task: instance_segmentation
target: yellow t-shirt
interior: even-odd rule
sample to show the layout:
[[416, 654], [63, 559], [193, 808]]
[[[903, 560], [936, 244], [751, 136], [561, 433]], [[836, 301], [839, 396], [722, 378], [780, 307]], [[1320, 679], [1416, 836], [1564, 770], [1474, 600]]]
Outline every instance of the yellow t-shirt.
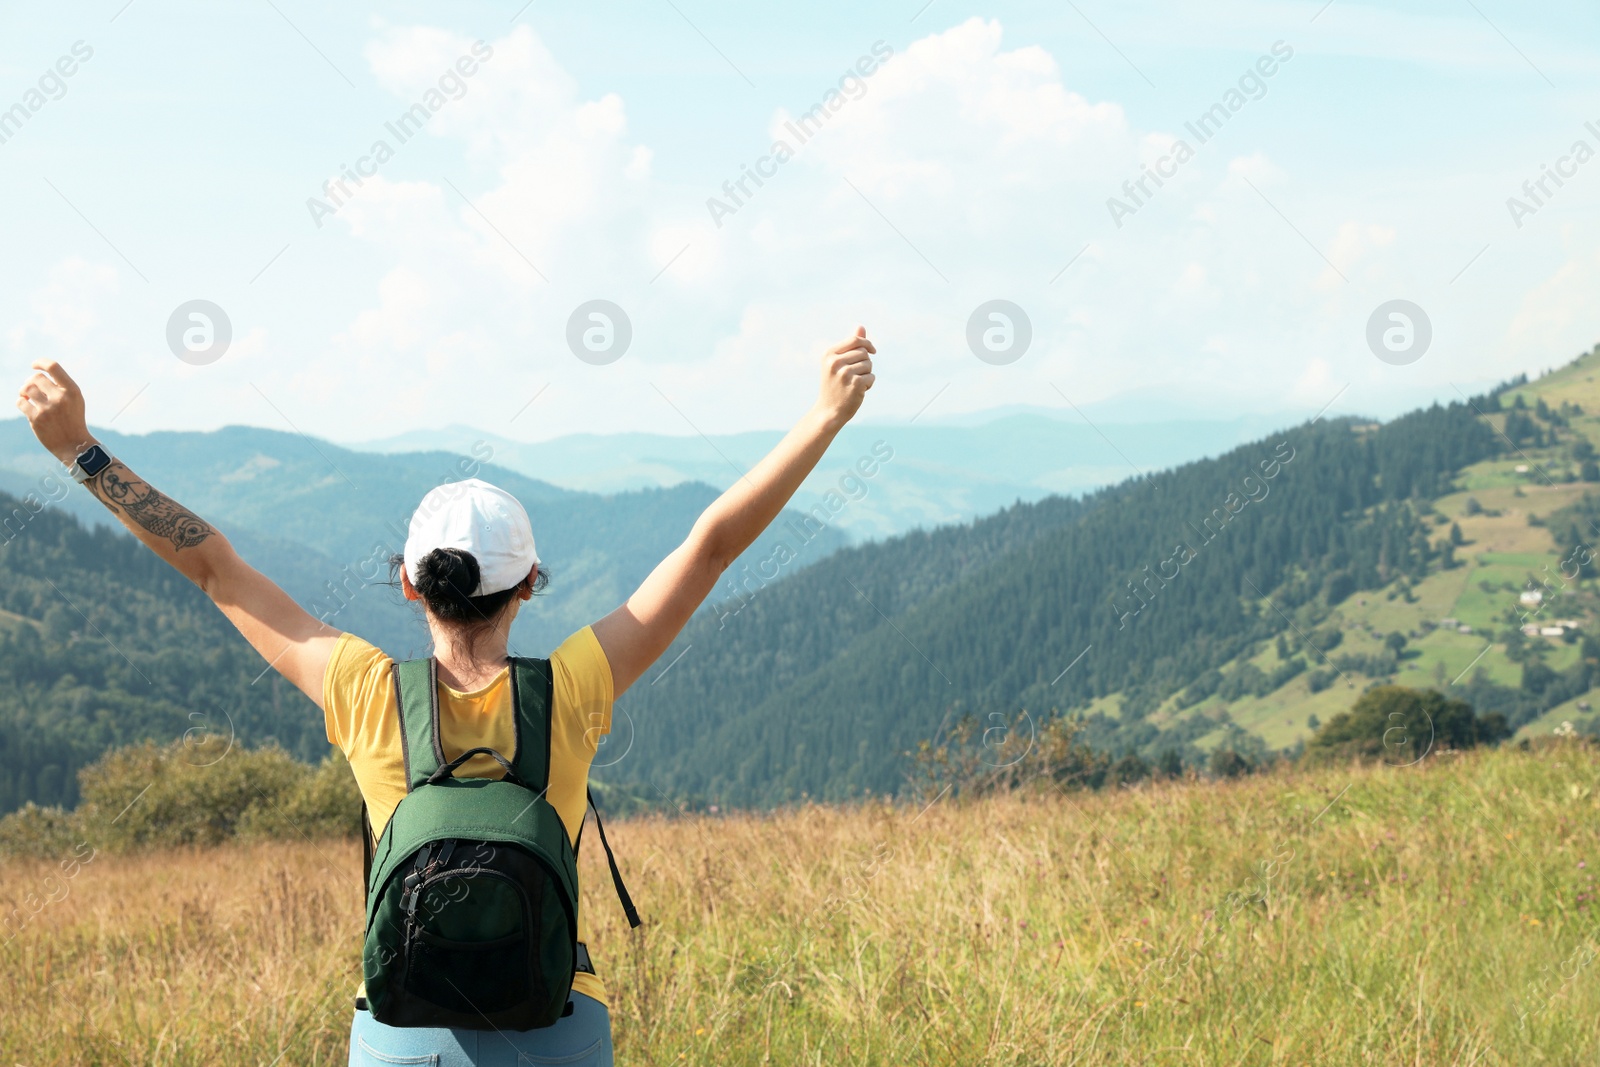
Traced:
[[[345, 753], [366, 803], [374, 834], [380, 835], [407, 790], [398, 706], [391, 670], [393, 661], [378, 648], [347, 632], [339, 638], [325, 674], [323, 689], [327, 738]], [[570, 840], [576, 840], [586, 814], [588, 770], [601, 738], [611, 730], [612, 680], [610, 666], [591, 628], [586, 627], [569, 637], [552, 655], [553, 695], [550, 770], [547, 797], [564, 823]], [[508, 669], [503, 669], [487, 687], [463, 694], [440, 682], [440, 739], [447, 761], [474, 747], [488, 747], [509, 757], [516, 748]], [[464, 777], [502, 778], [503, 770], [490, 756], [473, 756], [457, 772]], [[596, 974], [577, 973], [572, 989], [606, 1004], [603, 984]], [[581, 903], [577, 915], [578, 940], [589, 941]]]

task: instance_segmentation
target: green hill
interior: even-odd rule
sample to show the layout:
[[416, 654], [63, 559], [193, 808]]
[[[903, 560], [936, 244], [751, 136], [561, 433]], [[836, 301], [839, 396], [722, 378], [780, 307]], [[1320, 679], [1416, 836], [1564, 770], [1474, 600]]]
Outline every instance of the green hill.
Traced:
[[[1194, 763], [1219, 744], [1254, 752], [1297, 745], [1315, 720], [1348, 708], [1357, 690], [1381, 679], [1459, 687], [1455, 693], [1521, 727], [1588, 689], [1593, 665], [1573, 630], [1564, 642], [1530, 641], [1537, 666], [1510, 659], [1493, 639], [1508, 625], [1504, 603], [1474, 605], [1462, 588], [1488, 579], [1519, 583], [1557, 554], [1548, 528], [1527, 527], [1544, 539], [1536, 551], [1481, 554], [1451, 538], [1451, 522], [1467, 523], [1464, 487], [1483, 482], [1483, 492], [1533, 444], [1566, 455], [1584, 439], [1592, 417], [1513, 408], [1517, 382], [1503, 410], [1498, 394], [1418, 411], [1384, 425], [1349, 419], [1302, 425], [1226, 454], [1093, 494], [1070, 522], [1039, 522], [1030, 504], [1004, 512], [1004, 521], [1037, 534], [962, 557], [960, 569], [935, 562], [939, 545], [961, 549], [1001, 518], [845, 551], [762, 591], [738, 612], [701, 618], [663, 659], [675, 664], [625, 702], [637, 736], [611, 777], [727, 803], [772, 803], [807, 795], [836, 798], [899, 787], [906, 752], [966, 714], [990, 725], [997, 739], [1021, 712], [1023, 730], [1057, 712], [1082, 714], [1097, 747], [1156, 758], [1169, 750]], [[1582, 484], [1556, 481], [1539, 491], [1562, 507], [1581, 496]], [[1476, 621], [1444, 624], [1456, 610]]]
[[[151, 482], [222, 528], [245, 556], [316, 614], [331, 613], [331, 623], [358, 633], [397, 655], [418, 654], [427, 640], [414, 612], [390, 587], [365, 580], [372, 575], [386, 582], [388, 570], [375, 562], [402, 548], [410, 513], [427, 490], [445, 481], [480, 475], [514, 493], [531, 511], [541, 554], [555, 575], [539, 611], [522, 613], [512, 643], [529, 655], [547, 651], [574, 630], [616, 606], [682, 537], [717, 491], [699, 482], [606, 495], [561, 489], [496, 465], [494, 448], [486, 442], [461, 453], [425, 452], [382, 455], [353, 451], [295, 434], [233, 426], [211, 433], [157, 433], [130, 437], [97, 429], [105, 445]], [[40, 479], [60, 476], [55, 462], [38, 448], [22, 419], [0, 423], [0, 491], [50, 498]], [[110, 519], [82, 490], [66, 495], [56, 505], [94, 524]], [[807, 545], [802, 565], [846, 543], [842, 532], [829, 527]]]
[[[318, 758], [327, 749], [319, 713], [298, 691], [280, 681], [199, 592], [133, 540], [37, 446], [21, 419], [0, 424], [0, 670], [0, 814], [27, 802], [72, 804], [77, 798], [76, 771], [109, 747], [150, 739], [163, 743], [210, 730], [253, 745], [273, 737], [301, 758]], [[523, 654], [544, 655], [569, 633], [614, 608], [683, 537], [716, 491], [698, 482], [605, 496], [561, 489], [488, 464], [487, 453], [370, 455], [270, 430], [231, 428], [217, 432], [126, 436], [97, 431], [109, 448], [155, 484], [223, 529], [244, 557], [284, 586], [304, 607], [400, 656], [427, 654], [427, 632], [414, 605], [406, 604], [377, 563], [402, 547], [409, 514], [425, 492], [442, 481], [481, 474], [519, 496], [533, 514], [541, 555], [554, 573], [548, 592], [517, 622], [512, 646]], [[804, 566], [844, 542], [832, 527], [816, 532], [792, 567]], [[754, 545], [748, 558], [771, 553], [775, 534]], [[780, 522], [801, 521], [792, 510]]]
[[[28, 801], [71, 806], [78, 800], [76, 771], [109, 748], [148, 738], [199, 741], [209, 736], [259, 742], [272, 736], [303, 759], [318, 756], [328, 748], [316, 710], [299, 692], [269, 671], [199, 590], [131, 538], [103, 528], [87, 530], [71, 517], [47, 510], [32, 517], [22, 533], [0, 543], [0, 813]], [[13, 514], [20, 501], [0, 495], [0, 514]]]
[[[993, 748], [1064, 713], [1083, 718], [1085, 738], [1107, 754], [1198, 764], [1220, 747], [1254, 758], [1297, 747], [1366, 689], [1383, 682], [1441, 689], [1529, 735], [1563, 724], [1600, 734], [1600, 646], [1589, 635], [1600, 616], [1591, 543], [1599, 543], [1600, 353], [1534, 382], [1519, 380], [1490, 395], [1418, 411], [1386, 423], [1320, 419], [1207, 459], [1076, 498], [1048, 497], [978, 519], [828, 552], [837, 533], [790, 511], [753, 548], [648, 677], [624, 698], [597, 772], [619, 796], [758, 805], [901, 789], [909, 752], [969, 716]], [[191, 713], [225, 709], [246, 741], [275, 736], [294, 752], [313, 756], [323, 743], [314, 711], [276, 682], [250, 685], [260, 665], [191, 590], [146, 564], [106, 580], [100, 541], [134, 549], [126, 537], [83, 530], [60, 513], [65, 503], [32, 520], [0, 562], [10, 597], [0, 602], [0, 667], [35, 687], [4, 713], [8, 782], [0, 810], [26, 799], [72, 799], [71, 771], [110, 744], [181, 736]], [[469, 473], [458, 456], [430, 453], [377, 456], [262, 430], [112, 439], [112, 445], [159, 484], [219, 523], [306, 603], [326, 605], [351, 569], [396, 535], [410, 506], [432, 482]], [[538, 651], [613, 605], [678, 538], [713, 491], [695, 484], [602, 497], [555, 488], [485, 464], [481, 470], [528, 500], [556, 581], [515, 637]], [[355, 584], [335, 620], [401, 653], [421, 650], [422, 628], [390, 588]], [[170, 672], [138, 689], [130, 666], [170, 663]], [[92, 642], [102, 643], [89, 670], [73, 658]], [[49, 570], [26, 544], [38, 538], [53, 555]], [[785, 546], [804, 549], [803, 568], [783, 564]], [[36, 577], [66, 573], [58, 594]], [[215, 675], [200, 689], [184, 689], [204, 669]], [[37, 476], [13, 460], [9, 477]], [[79, 608], [101, 629], [73, 622]]]

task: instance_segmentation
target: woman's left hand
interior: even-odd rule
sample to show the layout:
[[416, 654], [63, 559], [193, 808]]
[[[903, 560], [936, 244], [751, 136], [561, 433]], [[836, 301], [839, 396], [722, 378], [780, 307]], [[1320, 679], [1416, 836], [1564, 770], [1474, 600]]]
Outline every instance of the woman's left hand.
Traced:
[[21, 388], [16, 406], [27, 418], [33, 431], [41, 444], [65, 465], [70, 466], [80, 454], [95, 442], [87, 428], [84, 397], [78, 385], [55, 360], [40, 359], [31, 364], [35, 371]]

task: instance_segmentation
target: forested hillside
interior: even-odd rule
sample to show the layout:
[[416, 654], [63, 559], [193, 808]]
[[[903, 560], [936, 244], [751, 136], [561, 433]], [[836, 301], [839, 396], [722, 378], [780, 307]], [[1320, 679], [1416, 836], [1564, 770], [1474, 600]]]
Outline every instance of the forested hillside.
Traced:
[[[170, 432], [131, 436], [96, 430], [108, 447], [150, 482], [221, 528], [245, 556], [310, 610], [377, 643], [396, 656], [425, 651], [425, 639], [414, 612], [387, 587], [386, 556], [402, 549], [410, 514], [425, 493], [442, 482], [482, 476], [517, 496], [530, 511], [541, 556], [555, 575], [538, 611], [523, 612], [513, 634], [513, 645], [525, 655], [545, 654], [575, 629], [616, 606], [681, 539], [718, 492], [699, 483], [605, 495], [563, 489], [495, 465], [494, 447], [485, 441], [461, 454], [430, 452], [381, 455], [350, 450], [295, 434], [247, 427], [230, 427], [210, 433]], [[92, 520], [106, 518], [83, 490], [50, 492], [43, 479], [59, 479], [59, 467], [35, 444], [24, 420], [0, 421], [0, 464], [9, 473], [0, 490], [27, 491]], [[808, 563], [847, 542], [832, 525], [815, 533], [797, 565]]]
[[[112, 517], [38, 448], [21, 419], [0, 423], [0, 443], [13, 496], [0, 491], [0, 815], [27, 801], [71, 805], [76, 799], [75, 771], [109, 747], [147, 739], [162, 742], [210, 731], [254, 746], [274, 737], [298, 757], [317, 758], [327, 749], [319, 712], [245, 644], [204, 596], [116, 526], [85, 527], [76, 516], [107, 521]], [[490, 453], [372, 455], [270, 431], [232, 427], [212, 434], [101, 435], [137, 472], [221, 528], [245, 558], [286, 588], [307, 610], [400, 656], [427, 654], [429, 638], [419, 614], [388, 582], [387, 556], [402, 549], [411, 510], [428, 490], [443, 481], [482, 475], [518, 495], [533, 516], [541, 557], [555, 577], [513, 631], [513, 649], [523, 655], [546, 655], [566, 635], [615, 607], [682, 538], [717, 491], [697, 483], [605, 496], [560, 489], [490, 465]], [[787, 571], [799, 569], [843, 542], [838, 530], [813, 524], [811, 536]], [[746, 558], [770, 556], [777, 534], [768, 534]], [[780, 522], [799, 522], [798, 513], [786, 512]]]
[[[1089, 494], [1015, 505], [981, 519], [827, 553], [827, 526], [790, 511], [739, 561], [673, 647], [619, 704], [615, 730], [596, 767], [603, 784], [645, 801], [761, 804], [901, 789], [911, 750], [970, 716], [984, 741], [1067, 714], [1082, 715], [1089, 743], [1113, 755], [1198, 763], [1221, 743], [1247, 754], [1292, 747], [1357, 697], [1362, 686], [1427, 680], [1518, 728], [1557, 714], [1579, 718], [1600, 672], [1600, 645], [1580, 629], [1600, 615], [1600, 598], [1580, 580], [1548, 582], [1556, 546], [1584, 578], [1597, 566], [1586, 546], [1600, 539], [1600, 504], [1585, 488], [1600, 477], [1589, 435], [1600, 423], [1575, 401], [1551, 406], [1519, 380], [1496, 394], [1416, 412], [1386, 424], [1323, 418], [1205, 460]], [[0, 498], [0, 512], [27, 519], [0, 552], [0, 679], [11, 683], [0, 697], [0, 812], [26, 799], [72, 803], [72, 771], [113, 744], [233, 729], [246, 744], [274, 736], [299, 755], [315, 756], [324, 744], [316, 711], [262, 666], [199, 594], [120, 534], [82, 529], [55, 505], [43, 512]], [[313, 588], [307, 606], [326, 608], [356, 566], [398, 543], [402, 504], [470, 458], [293, 454], [283, 436], [240, 430], [216, 435], [233, 459], [205, 459], [201, 434], [120, 441], [125, 453], [274, 568]], [[603, 499], [533, 483], [478, 465], [528, 500], [555, 583], [529, 610], [529, 631], [555, 639], [615, 604], [676, 541], [712, 490], [692, 485]], [[382, 603], [407, 649], [421, 649], [421, 625], [391, 588], [360, 584], [335, 623], [363, 633], [362, 604]], [[1542, 580], [1546, 607], [1530, 612], [1527, 592]], [[1577, 380], [1586, 389], [1600, 376], [1599, 354]]]
[[[68, 516], [47, 510], [31, 517], [21, 534], [0, 541], [0, 813], [29, 800], [71, 807], [77, 800], [76, 771], [110, 747], [146, 739], [199, 741], [211, 735], [260, 743], [272, 737], [300, 758], [320, 757], [327, 749], [320, 713], [302, 694], [269, 670], [199, 590], [131, 538], [103, 528], [90, 531]], [[21, 502], [0, 494], [0, 514], [14, 515]]]
[[[1351, 420], [1319, 420], [1211, 459], [1135, 480], [1087, 497], [1079, 517], [1024, 504], [985, 522], [843, 552], [806, 571], [762, 590], [737, 612], [699, 619], [662, 660], [674, 664], [625, 702], [637, 735], [632, 752], [610, 775], [735, 804], [896, 789], [904, 776], [904, 753], [963, 713], [1010, 723], [1021, 710], [1040, 717], [1122, 695], [1116, 741], [1129, 747], [1152, 743], [1157, 728], [1140, 723], [1162, 700], [1261, 641], [1294, 629], [1291, 618], [1405, 576], [1421, 579], [1450, 549], [1433, 542], [1429, 500], [1448, 489], [1455, 471], [1495, 454], [1503, 442], [1471, 406], [1457, 403], [1414, 413], [1381, 427]], [[1002, 544], [990, 522], [1032, 533]], [[944, 546], [951, 563], [933, 563], [933, 546]], [[1482, 410], [1496, 409], [1494, 396], [1473, 401]]]

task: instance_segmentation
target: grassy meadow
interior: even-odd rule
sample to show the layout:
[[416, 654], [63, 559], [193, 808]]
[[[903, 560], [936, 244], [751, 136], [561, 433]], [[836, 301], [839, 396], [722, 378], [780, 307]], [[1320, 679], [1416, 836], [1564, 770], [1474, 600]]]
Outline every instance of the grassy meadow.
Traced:
[[[1015, 794], [981, 800], [802, 808], [774, 814], [618, 820], [613, 838], [647, 925], [628, 933], [595, 849], [582, 862], [597, 959], [610, 988], [619, 1063], [630, 1065], [1443, 1064], [1576, 1064], [1600, 1057], [1600, 990], [1594, 873], [1600, 866], [1600, 749], [1572, 740], [1543, 747], [1434, 755], [1416, 766], [1289, 769], [1229, 782], [1179, 781], [1095, 794]], [[299, 840], [122, 855], [81, 851], [75, 864], [9, 859], [0, 864], [0, 916], [14, 915], [0, 958], [0, 1063], [26, 1065], [342, 1064], [358, 966], [360, 854], [356, 842]]]

